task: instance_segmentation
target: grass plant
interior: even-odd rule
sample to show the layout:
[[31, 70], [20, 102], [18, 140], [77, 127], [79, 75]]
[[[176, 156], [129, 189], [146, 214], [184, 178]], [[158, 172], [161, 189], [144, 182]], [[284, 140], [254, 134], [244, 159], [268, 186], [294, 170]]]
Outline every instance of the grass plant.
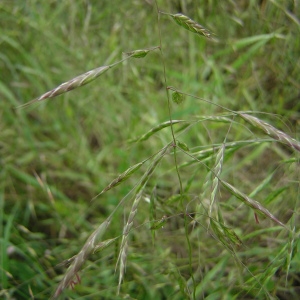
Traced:
[[0, 184], [0, 257], [1, 298], [7, 299], [296, 299], [300, 286], [299, 273], [300, 257], [297, 251], [299, 244], [299, 124], [300, 117], [299, 86], [300, 78], [299, 41], [296, 37], [300, 29], [296, 2], [264, 1], [208, 1], [200, 6], [197, 1], [85, 1], [56, 1], [42, 2], [31, 0], [0, 3], [0, 93], [1, 99]]

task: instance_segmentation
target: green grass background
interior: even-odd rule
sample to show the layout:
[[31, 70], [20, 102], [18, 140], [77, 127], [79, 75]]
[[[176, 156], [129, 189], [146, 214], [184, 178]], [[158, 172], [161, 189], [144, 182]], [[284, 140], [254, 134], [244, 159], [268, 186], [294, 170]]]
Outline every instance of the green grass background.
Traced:
[[[259, 117], [299, 140], [300, 92], [300, 7], [298, 1], [158, 1], [159, 10], [171, 13], [182, 12], [215, 33], [216, 43], [200, 37], [180, 27], [168, 16], [161, 15], [159, 24], [154, 1], [5, 1], [0, 2], [0, 203], [1, 263], [0, 267], [1, 295], [4, 299], [48, 299], [53, 293], [66, 268], [57, 265], [78, 252], [91, 232], [109, 215], [117, 204], [134, 186], [146, 169], [139, 170], [126, 182], [91, 202], [92, 198], [120, 173], [153, 154], [171, 140], [170, 129], [164, 129], [146, 141], [138, 143], [128, 142], [169, 119], [163, 71], [165, 63], [167, 84], [187, 93], [203, 98], [233, 110], [255, 111]], [[73, 290], [66, 290], [63, 297], [75, 299], [185, 299], [193, 297], [189, 261], [192, 260], [197, 299], [295, 299], [300, 291], [300, 257], [297, 251], [299, 224], [299, 154], [277, 143], [248, 142], [246, 146], [225, 155], [222, 177], [248, 194], [256, 190], [254, 197], [285, 223], [290, 224], [295, 233], [288, 233], [263, 217], [257, 225], [253, 213], [225, 191], [220, 191], [221, 209], [226, 224], [235, 230], [243, 242], [242, 246], [235, 246], [236, 257], [245, 265], [239, 264], [213, 233], [206, 230], [206, 217], [193, 229], [190, 225], [188, 236], [192, 246], [192, 253], [188, 253], [185, 223], [180, 206], [171, 196], [178, 194], [179, 186], [172, 156], [166, 157], [151, 179], [145, 196], [150, 197], [154, 187], [157, 192], [157, 219], [166, 214], [169, 218], [164, 228], [157, 230], [154, 243], [149, 228], [150, 206], [145, 200], [141, 205], [131, 235], [127, 269], [120, 295], [116, 296], [118, 280], [115, 268], [118, 252], [118, 242], [91, 256], [80, 273], [82, 282]], [[180, 135], [180, 140], [196, 151], [228, 141], [250, 141], [267, 137], [235, 119], [240, 124], [203, 121]], [[88, 85], [25, 109], [14, 109], [64, 82], [99, 66], [111, 64], [121, 59], [124, 52], [160, 45], [159, 30], [161, 31], [163, 59], [159, 51], [153, 51], [144, 58], [127, 60]], [[191, 182], [190, 197], [183, 209], [193, 208], [195, 199], [205, 200], [201, 195], [211, 192], [204, 184], [208, 173], [203, 166], [192, 165], [180, 168], [183, 183]], [[172, 119], [188, 119], [198, 116], [216, 116], [224, 110], [189, 96], [181, 106], [172, 105]], [[120, 235], [131, 205], [127, 203], [116, 213], [106, 235], [109, 239]], [[189, 163], [188, 157], [179, 154], [179, 164]], [[214, 164], [213, 155], [209, 155], [205, 161], [211, 168]]]

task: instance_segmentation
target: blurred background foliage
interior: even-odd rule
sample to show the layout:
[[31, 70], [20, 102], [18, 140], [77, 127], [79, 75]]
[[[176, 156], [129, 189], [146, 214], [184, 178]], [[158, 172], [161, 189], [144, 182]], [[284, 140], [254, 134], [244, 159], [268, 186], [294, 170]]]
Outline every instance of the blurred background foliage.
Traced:
[[[61, 83], [89, 70], [121, 60], [125, 52], [159, 45], [159, 28], [161, 32], [167, 84], [230, 109], [260, 112], [259, 117], [299, 140], [300, 90], [300, 5], [298, 1], [262, 0], [188, 1], [181, 0], [157, 1], [161, 12], [183, 13], [215, 33], [215, 43], [180, 28], [169, 16], [161, 15], [158, 23], [155, 5], [153, 0], [137, 1], [69, 1], [5, 0], [0, 2], [0, 167], [1, 297], [8, 299], [46, 299], [52, 294], [65, 268], [57, 265], [76, 254], [94, 228], [103, 221], [142, 175], [142, 169], [127, 182], [92, 202], [92, 198], [120, 173], [153, 154], [171, 140], [170, 130], [166, 129], [144, 142], [133, 144], [128, 142], [168, 119], [167, 103], [160, 51], [151, 52], [146, 58], [128, 60], [106, 73], [89, 85], [24, 109], [15, 109]], [[264, 219], [256, 225], [252, 212], [231, 198], [221, 203], [226, 223], [237, 231], [244, 244], [236, 250], [237, 255], [249, 270], [237, 265], [229, 252], [204, 229], [189, 232], [193, 247], [193, 263], [197, 284], [197, 299], [251, 299], [269, 296], [280, 299], [294, 299], [299, 292], [299, 278], [300, 256], [296, 254], [299, 208], [299, 156], [281, 145], [254, 144], [225, 157], [223, 175], [246, 193], [252, 192], [268, 177], [257, 199], [265, 199], [264, 205], [284, 222], [292, 221], [296, 232], [293, 237]], [[163, 162], [149, 185], [149, 196], [153, 188], [159, 190], [158, 219], [165, 213], [171, 218], [165, 228], [158, 230], [153, 245], [148, 224], [149, 206], [146, 202], [141, 206], [135, 226], [142, 226], [133, 231], [127, 271], [120, 296], [116, 296], [117, 277], [114, 272], [118, 249], [117, 244], [93, 256], [80, 275], [83, 282], [74, 289], [66, 291], [65, 297], [97, 299], [182, 299], [190, 297], [184, 287], [191, 286], [183, 218], [170, 197], [178, 192], [178, 180], [171, 158]], [[227, 135], [228, 141], [255, 139], [258, 133], [233, 124], [233, 129], [215, 122], [205, 122], [180, 136], [190, 148], [222, 143]], [[172, 108], [173, 119], [189, 119], [193, 116], [209, 116], [223, 112], [219, 107], [188, 97], [183, 104]], [[193, 194], [201, 195], [206, 173], [193, 167], [182, 170], [183, 180], [193, 179], [193, 173], [199, 176], [193, 182]], [[121, 234], [125, 222], [122, 208], [114, 217], [108, 236], [112, 238]], [[207, 163], [212, 167], [214, 162], [210, 156]], [[180, 157], [180, 163], [186, 162], [186, 157]]]

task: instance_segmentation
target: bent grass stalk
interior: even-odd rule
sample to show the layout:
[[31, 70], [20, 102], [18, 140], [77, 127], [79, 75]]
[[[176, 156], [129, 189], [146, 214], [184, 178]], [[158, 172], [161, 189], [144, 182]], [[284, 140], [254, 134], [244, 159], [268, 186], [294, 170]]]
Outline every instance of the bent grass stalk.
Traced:
[[[107, 219], [99, 225], [97, 229], [91, 234], [78, 254], [66, 261], [71, 264], [58, 286], [53, 297], [57, 298], [65, 288], [74, 284], [74, 276], [79, 280], [78, 272], [91, 254], [101, 251], [120, 237], [116, 237], [101, 241], [103, 235], [110, 224], [115, 212], [124, 202], [129, 194], [133, 193], [133, 203], [126, 223], [123, 229], [121, 245], [116, 266], [119, 266], [118, 294], [125, 275], [128, 251], [128, 238], [142, 198], [146, 185], [169, 148], [174, 146], [174, 162], [180, 186], [180, 206], [183, 210], [183, 188], [177, 161], [177, 149], [197, 162], [205, 166], [213, 175], [212, 188], [208, 213], [211, 227], [223, 245], [235, 255], [233, 245], [241, 245], [241, 241], [234, 231], [214, 219], [213, 210], [217, 200], [217, 193], [220, 184], [234, 196], [248, 206], [288, 230], [290, 230], [270, 212], [257, 201], [252, 199], [235, 187], [220, 178], [226, 148], [225, 144], [220, 145], [216, 156], [215, 167], [211, 169], [201, 161], [203, 155], [211, 156], [215, 149], [214, 147], [193, 154], [188, 153], [189, 149], [184, 143], [177, 140], [173, 128], [173, 124], [188, 123], [183, 126], [189, 126], [192, 122], [183, 120], [172, 120], [171, 113], [171, 103], [168, 91], [173, 91], [172, 98], [174, 103], [179, 104], [184, 101], [185, 96], [189, 96], [211, 104], [230, 112], [230, 116], [238, 116], [251, 125], [259, 129], [272, 138], [290, 147], [296, 151], [300, 151], [300, 143], [285, 133], [265, 122], [244, 112], [234, 111], [212, 102], [180, 91], [171, 86], [167, 86], [166, 71], [162, 47], [161, 33], [159, 28], [160, 46], [128, 52], [127, 57], [113, 64], [97, 68], [80, 75], [62, 84], [27, 103], [17, 107], [19, 108], [26, 107], [32, 104], [49, 98], [53, 98], [89, 83], [93, 81], [110, 69], [130, 58], [143, 58], [151, 51], [159, 48], [162, 57], [164, 81], [167, 93], [169, 121], [159, 124], [133, 142], [139, 142], [147, 140], [154, 134], [167, 127], [171, 128], [172, 141], [157, 153], [150, 165], [135, 188], [130, 191], [117, 205]], [[173, 18], [176, 23], [187, 30], [212, 40], [212, 33], [203, 26], [183, 14], [170, 14], [159, 11], [155, 0], [158, 16], [158, 24], [160, 14], [167, 15]], [[116, 178], [93, 199], [124, 182], [142, 166], [149, 158], [130, 167]], [[186, 240], [187, 238], [190, 273], [194, 287], [194, 300], [196, 296], [196, 286], [192, 266], [192, 253], [188, 230], [187, 215], [184, 213]], [[208, 116], [203, 119], [232, 123], [231, 119], [226, 116]], [[162, 218], [160, 225], [152, 228], [157, 229], [164, 224], [166, 217]], [[237, 146], [233, 142], [232, 147]]]

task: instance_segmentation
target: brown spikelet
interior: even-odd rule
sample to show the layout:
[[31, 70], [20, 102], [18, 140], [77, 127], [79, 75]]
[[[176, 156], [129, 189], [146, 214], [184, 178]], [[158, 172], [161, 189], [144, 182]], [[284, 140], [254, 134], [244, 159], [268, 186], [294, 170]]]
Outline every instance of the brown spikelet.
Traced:
[[129, 233], [133, 225], [133, 222], [138, 210], [138, 207], [145, 187], [149, 179], [160, 162], [164, 156], [166, 152], [169, 147], [169, 145], [161, 150], [156, 156], [153, 161], [144, 174], [138, 186], [136, 187], [135, 196], [131, 209], [128, 219], [125, 226], [123, 230], [123, 234], [117, 264], [119, 263], [120, 267], [119, 275], [118, 292], [119, 293], [126, 269], [126, 265], [128, 248], [128, 239]]
[[121, 174], [116, 178], [107, 186], [97, 195], [91, 200], [93, 200], [107, 191], [111, 189], [125, 181], [136, 171], [147, 161], [143, 161], [141, 162], [136, 164], [127, 169], [126, 171]]
[[110, 66], [103, 66], [98, 68], [97, 68], [80, 75], [68, 81], [61, 84], [57, 87], [49, 91], [37, 98], [31, 101], [17, 107], [17, 108], [21, 108], [26, 107], [36, 102], [38, 102], [44, 100], [48, 98], [53, 98], [67, 92], [79, 87], [87, 84], [94, 80], [110, 68], [112, 67]]
[[110, 218], [108, 218], [92, 233], [78, 254], [73, 257], [69, 260], [71, 264], [68, 269], [63, 278], [59, 284], [53, 296], [55, 300], [63, 291], [63, 290], [71, 285], [75, 276], [76, 276], [78, 272], [91, 254], [96, 250], [99, 245], [99, 240], [105, 231], [108, 226], [110, 222]]
[[252, 199], [228, 183], [224, 181], [221, 181], [222, 185], [233, 195], [243, 202], [245, 204], [253, 209], [258, 212], [264, 215], [276, 223], [283, 227], [287, 229], [287, 227], [280, 221], [277, 218], [258, 202]]
[[255, 117], [248, 114], [243, 113], [239, 113], [239, 116], [242, 118], [247, 122], [266, 133], [269, 137], [270, 136], [276, 140], [300, 152], [300, 142], [294, 139], [285, 133], [277, 129], [271, 125]]

